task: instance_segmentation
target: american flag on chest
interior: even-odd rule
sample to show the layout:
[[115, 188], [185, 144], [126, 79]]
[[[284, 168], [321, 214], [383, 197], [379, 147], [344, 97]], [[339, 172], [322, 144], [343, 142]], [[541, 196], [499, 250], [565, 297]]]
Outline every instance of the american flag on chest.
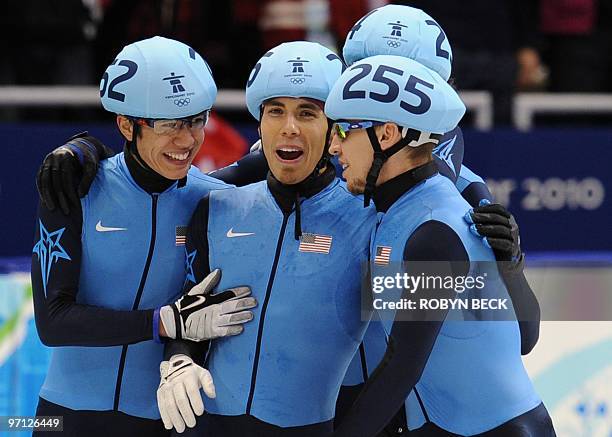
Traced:
[[375, 264], [380, 265], [388, 265], [390, 261], [391, 247], [385, 246], [377, 246], [374, 261]]
[[309, 233], [303, 233], [300, 239], [299, 250], [301, 252], [311, 252], [316, 253], [329, 254], [331, 248], [332, 240], [332, 236], [321, 235], [317, 234]]
[[176, 226], [175, 237], [175, 245], [178, 246], [184, 246], [186, 242], [186, 240], [187, 226]]

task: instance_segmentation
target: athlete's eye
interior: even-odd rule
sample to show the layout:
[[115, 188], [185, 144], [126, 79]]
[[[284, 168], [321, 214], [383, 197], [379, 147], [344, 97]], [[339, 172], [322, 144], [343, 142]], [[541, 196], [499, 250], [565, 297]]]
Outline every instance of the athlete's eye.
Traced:
[[269, 114], [274, 115], [278, 115], [283, 113], [282, 109], [279, 107], [270, 107], [266, 112]]

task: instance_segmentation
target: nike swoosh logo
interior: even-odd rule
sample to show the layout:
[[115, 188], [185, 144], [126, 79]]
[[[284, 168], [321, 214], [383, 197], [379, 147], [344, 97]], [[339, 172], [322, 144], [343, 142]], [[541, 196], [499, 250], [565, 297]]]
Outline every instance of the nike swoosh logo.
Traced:
[[193, 296], [197, 299], [196, 300], [190, 304], [184, 307], [181, 307], [180, 311], [185, 311], [192, 308], [200, 306], [206, 301], [206, 297], [201, 295], [197, 295], [199, 296]]
[[101, 224], [101, 221], [99, 221], [96, 225], [95, 229], [99, 232], [103, 232], [122, 231], [127, 230], [127, 228], [110, 227], [106, 227]]
[[227, 231], [227, 232], [226, 236], [229, 238], [237, 237], [241, 237], [253, 235], [256, 233], [245, 233], [233, 232], [233, 227]]

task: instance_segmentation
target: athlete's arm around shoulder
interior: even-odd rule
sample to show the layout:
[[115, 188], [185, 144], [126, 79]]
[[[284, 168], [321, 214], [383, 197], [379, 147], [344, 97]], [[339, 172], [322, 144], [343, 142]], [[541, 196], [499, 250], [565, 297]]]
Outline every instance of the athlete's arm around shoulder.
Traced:
[[462, 164], [460, 170], [456, 183], [457, 190], [461, 193], [462, 197], [473, 207], [478, 207], [483, 199], [493, 202], [493, 196], [482, 177], [481, 177], [475, 173], [466, 166]]
[[261, 150], [257, 149], [246, 155], [234, 163], [222, 168], [209, 172], [208, 175], [221, 180], [227, 183], [237, 186], [242, 186], [265, 180], [269, 169], [265, 156]]

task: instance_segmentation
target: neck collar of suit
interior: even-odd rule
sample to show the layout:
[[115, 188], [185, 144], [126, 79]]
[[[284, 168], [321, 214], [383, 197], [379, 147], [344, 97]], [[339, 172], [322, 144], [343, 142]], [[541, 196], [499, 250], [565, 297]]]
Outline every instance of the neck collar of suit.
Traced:
[[[134, 142], [129, 141], [124, 144], [124, 153], [126, 164], [134, 181], [144, 190], [149, 194], [158, 193], [162, 193], [172, 186], [177, 181], [166, 178], [155, 171], [141, 158]], [[186, 184], [186, 177], [179, 180], [178, 187], [180, 188]]]
[[296, 213], [295, 232], [295, 239], [298, 241], [302, 234], [301, 229], [301, 221], [300, 198], [309, 198], [320, 192], [328, 186], [335, 179], [335, 169], [332, 164], [328, 164], [324, 171], [317, 176], [312, 175], [303, 181], [297, 184], [284, 184], [279, 181], [269, 172], [267, 178], [267, 185], [275, 200], [285, 215], [290, 214], [295, 209]]
[[385, 212], [405, 193], [413, 188], [420, 183], [438, 173], [437, 166], [433, 160], [427, 163], [400, 174], [376, 187], [373, 198], [376, 208], [378, 212]]

